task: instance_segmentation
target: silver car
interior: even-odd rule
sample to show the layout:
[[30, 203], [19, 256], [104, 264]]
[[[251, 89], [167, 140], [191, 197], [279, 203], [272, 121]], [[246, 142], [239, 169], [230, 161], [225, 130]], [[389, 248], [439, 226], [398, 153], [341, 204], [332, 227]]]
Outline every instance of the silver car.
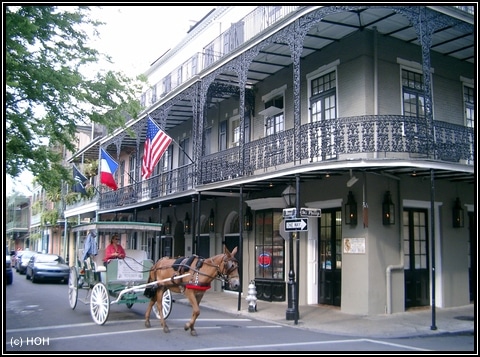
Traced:
[[36, 252], [34, 251], [23, 251], [22, 255], [20, 257], [15, 266], [17, 272], [21, 274], [25, 274], [26, 270], [26, 268], [30, 259]]
[[26, 279], [35, 283], [41, 280], [55, 281], [59, 282], [68, 283], [69, 273], [70, 275], [70, 269], [61, 256], [54, 254], [46, 254], [38, 253], [31, 257], [26, 269]]

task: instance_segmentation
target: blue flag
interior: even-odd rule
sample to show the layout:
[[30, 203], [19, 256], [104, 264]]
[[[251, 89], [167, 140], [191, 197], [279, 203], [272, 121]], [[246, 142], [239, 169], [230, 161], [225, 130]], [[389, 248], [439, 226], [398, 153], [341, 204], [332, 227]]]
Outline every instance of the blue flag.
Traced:
[[72, 188], [72, 191], [81, 193], [82, 195], [86, 195], [87, 193], [84, 184], [88, 180], [78, 169], [74, 164], [73, 166], [73, 177], [75, 181], [75, 183]]

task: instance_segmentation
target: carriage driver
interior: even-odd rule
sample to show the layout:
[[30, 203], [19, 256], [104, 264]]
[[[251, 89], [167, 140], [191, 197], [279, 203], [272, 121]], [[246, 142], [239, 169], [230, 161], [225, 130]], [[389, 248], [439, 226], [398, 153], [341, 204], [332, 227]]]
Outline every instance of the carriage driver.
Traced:
[[119, 244], [119, 240], [120, 240], [117, 234], [115, 234], [111, 236], [110, 244], [106, 247], [104, 261], [104, 265], [107, 265], [111, 259], [124, 259], [126, 255], [124, 248]]

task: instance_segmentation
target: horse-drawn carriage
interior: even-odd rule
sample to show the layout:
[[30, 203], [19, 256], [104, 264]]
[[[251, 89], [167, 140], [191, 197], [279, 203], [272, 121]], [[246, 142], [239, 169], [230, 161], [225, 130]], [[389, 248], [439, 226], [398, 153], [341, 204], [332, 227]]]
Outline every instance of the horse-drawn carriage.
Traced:
[[[150, 312], [154, 311], [162, 326], [164, 332], [170, 332], [165, 321], [170, 314], [173, 302], [172, 293], [181, 293], [187, 297], [192, 307], [192, 315], [190, 321], [185, 324], [184, 329], [190, 331], [191, 335], [196, 336], [195, 323], [200, 313], [199, 306], [204, 294], [210, 287], [211, 282], [216, 279], [227, 282], [232, 290], [237, 290], [240, 286], [238, 271], [238, 262], [235, 257], [237, 247], [230, 251], [224, 246], [224, 252], [209, 258], [205, 258], [197, 256], [170, 258], [166, 257], [160, 259], [154, 264], [152, 260], [148, 259], [146, 252], [127, 249], [125, 259], [112, 259], [105, 267], [103, 263], [104, 250], [99, 250], [96, 256], [88, 258], [85, 263], [79, 258], [79, 266], [71, 267], [69, 279], [69, 302], [72, 309], [76, 308], [79, 291], [86, 290], [86, 297], [79, 300], [90, 305], [91, 315], [95, 323], [102, 325], [107, 321], [111, 304], [125, 304], [129, 309], [136, 303], [149, 303], [145, 315], [145, 326], [150, 327]], [[82, 251], [78, 251], [79, 257], [83, 256]], [[152, 290], [148, 294], [146, 290]]]
[[[144, 296], [145, 288], [157, 284], [157, 282], [147, 283], [150, 270], [153, 265], [153, 261], [148, 259], [146, 251], [127, 249], [125, 259], [112, 259], [106, 267], [103, 262], [105, 249], [99, 249], [97, 256], [89, 257], [84, 263], [82, 260], [83, 250], [79, 249], [78, 254], [77, 265], [70, 268], [68, 287], [68, 295], [70, 306], [74, 310], [78, 300], [89, 305], [92, 318], [96, 324], [103, 325], [107, 321], [111, 304], [125, 304], [129, 309], [136, 303], [143, 303], [150, 302], [151, 298]], [[164, 295], [162, 303], [163, 316], [168, 317], [171, 311], [173, 300], [169, 289]], [[160, 318], [157, 307], [153, 312]], [[84, 291], [84, 297], [79, 298], [79, 294]]]

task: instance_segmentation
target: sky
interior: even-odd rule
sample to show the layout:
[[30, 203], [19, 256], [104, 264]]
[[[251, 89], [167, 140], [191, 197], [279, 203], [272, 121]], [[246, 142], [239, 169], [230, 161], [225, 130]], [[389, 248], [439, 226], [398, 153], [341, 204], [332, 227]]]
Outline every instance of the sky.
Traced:
[[[91, 44], [101, 52], [110, 55], [113, 61], [113, 67], [108, 69], [124, 72], [128, 76], [134, 77], [146, 71], [155, 60], [185, 37], [188, 29], [207, 14], [215, 6], [211, 5], [203, 6], [192, 6], [185, 4], [181, 5], [161, 6], [104, 6], [100, 8], [92, 7], [92, 16], [106, 24], [99, 27], [100, 37]], [[31, 194], [30, 188], [33, 177], [29, 172], [24, 172], [15, 181], [7, 175], [6, 180], [6, 192], [8, 196], [14, 190], [27, 196]]]

